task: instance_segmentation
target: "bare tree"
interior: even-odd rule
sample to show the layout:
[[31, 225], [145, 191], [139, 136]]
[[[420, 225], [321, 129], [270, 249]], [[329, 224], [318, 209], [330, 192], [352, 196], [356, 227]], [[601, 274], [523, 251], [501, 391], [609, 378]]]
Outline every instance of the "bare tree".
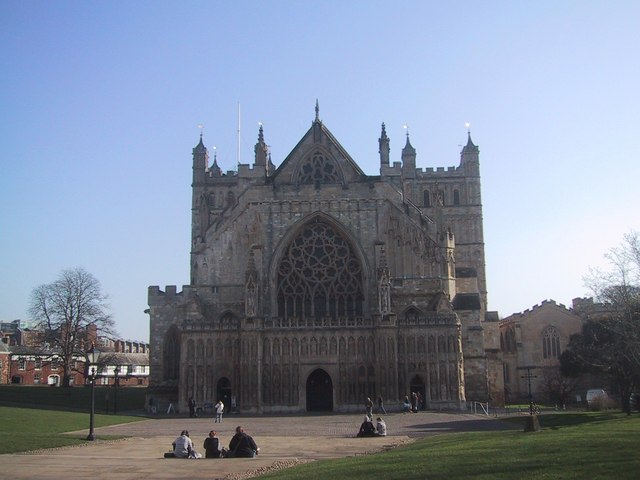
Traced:
[[592, 291], [596, 300], [604, 306], [598, 313], [589, 316], [590, 321], [585, 324], [582, 334], [572, 339], [574, 359], [582, 363], [586, 368], [604, 373], [617, 383], [622, 397], [623, 408], [628, 411], [628, 402], [630, 393], [640, 386], [640, 237], [638, 232], [633, 231], [625, 235], [620, 246], [612, 248], [605, 256], [609, 264], [609, 270], [592, 269], [584, 281]]
[[64, 270], [55, 282], [36, 287], [32, 292], [30, 310], [31, 316], [44, 331], [49, 342], [59, 353], [64, 371], [62, 385], [69, 386], [69, 381], [74, 365], [74, 356], [83, 355], [90, 346], [91, 339], [86, 338], [91, 325], [95, 325], [96, 331], [102, 333], [113, 333], [113, 320], [107, 312], [106, 296], [102, 293], [100, 283], [93, 275], [81, 268], [75, 268], [68, 270]]
[[542, 369], [541, 385], [549, 400], [556, 403], [560, 408], [564, 408], [568, 402], [570, 395], [575, 389], [578, 382], [577, 378], [573, 378], [563, 375], [559, 367], [547, 367]]

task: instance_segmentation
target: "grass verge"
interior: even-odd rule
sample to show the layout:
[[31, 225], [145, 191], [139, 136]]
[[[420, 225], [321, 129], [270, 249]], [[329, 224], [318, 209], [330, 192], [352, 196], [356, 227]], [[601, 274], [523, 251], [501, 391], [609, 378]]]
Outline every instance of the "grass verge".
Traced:
[[[89, 422], [89, 413], [82, 413], [28, 408], [6, 407], [0, 406], [0, 454], [21, 452], [41, 449], [83, 444], [87, 442]], [[139, 421], [140, 417], [113, 415], [95, 415], [95, 427]], [[63, 432], [75, 431], [85, 429], [84, 433], [77, 435], [62, 435]]]
[[[640, 417], [620, 414], [557, 414], [542, 417], [543, 431], [528, 434], [522, 431], [482, 432], [440, 435], [419, 440], [408, 446], [373, 455], [318, 462], [295, 467], [261, 477], [261, 479], [296, 480], [317, 480], [331, 478], [347, 478], [351, 480], [368, 480], [375, 478], [394, 480], [433, 479], [573, 479], [577, 478], [600, 479], [636, 479], [640, 470], [640, 456], [638, 452], [638, 435], [640, 431]], [[523, 422], [522, 417], [510, 421]]]

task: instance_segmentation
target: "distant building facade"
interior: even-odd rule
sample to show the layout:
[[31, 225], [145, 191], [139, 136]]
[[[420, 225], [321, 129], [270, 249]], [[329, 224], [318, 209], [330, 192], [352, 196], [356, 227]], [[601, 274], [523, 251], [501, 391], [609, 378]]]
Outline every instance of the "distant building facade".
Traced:
[[594, 302], [592, 298], [574, 298], [570, 308], [551, 300], [547, 300], [522, 312], [511, 315], [500, 321], [500, 341], [503, 363], [503, 372], [506, 403], [517, 403], [528, 402], [529, 390], [529, 381], [534, 401], [544, 403], [558, 403], [559, 393], [563, 390], [568, 393], [566, 401], [572, 404], [584, 404], [586, 391], [591, 388], [603, 388], [610, 392], [616, 390], [616, 386], [609, 385], [606, 379], [594, 374], [584, 374], [574, 379], [562, 377], [560, 373], [560, 355], [567, 348], [571, 335], [581, 333], [584, 323], [590, 320], [597, 321], [607, 317], [610, 312], [607, 305]]
[[[540, 304], [524, 311], [509, 316], [500, 321], [501, 348], [503, 357], [503, 368], [506, 403], [528, 402], [529, 381], [534, 399], [541, 402], [550, 400], [549, 384], [559, 375], [560, 355], [566, 349], [570, 336], [581, 331], [583, 320], [575, 311], [551, 300], [545, 300]], [[530, 380], [526, 375], [531, 375]]]
[[469, 137], [456, 167], [416, 169], [416, 153], [407, 136], [400, 161], [390, 164], [390, 142], [383, 123], [379, 139], [380, 175], [366, 176], [320, 119], [317, 105], [315, 121], [278, 168], [273, 164], [260, 126], [253, 165], [239, 164], [238, 171], [222, 172], [215, 157], [212, 164], [202, 138], [193, 150], [191, 283], [178, 292], [175, 286], [149, 287], [151, 366], [150, 391], [154, 398], [184, 408], [192, 396], [198, 404], [234, 400], [243, 412], [351, 411], [360, 409], [367, 396], [382, 395], [390, 404], [415, 391], [423, 396], [427, 408], [465, 408], [466, 399], [502, 401], [503, 390], [497, 315], [487, 315], [487, 302], [479, 161], [479, 150]]
[[[40, 330], [24, 327], [20, 320], [12, 322], [0, 322], [2, 342], [0, 344], [0, 384], [41, 385], [61, 386], [63, 374], [62, 359], [57, 349], [44, 340], [47, 336]], [[100, 367], [97, 373], [97, 383], [102, 385], [147, 386], [149, 375], [149, 347], [147, 343], [98, 336], [95, 328], [88, 327], [86, 332], [87, 338], [100, 351], [99, 362]], [[83, 351], [73, 356], [71, 368], [70, 385], [81, 385], [86, 383], [86, 358]], [[90, 348], [86, 342], [81, 348]]]

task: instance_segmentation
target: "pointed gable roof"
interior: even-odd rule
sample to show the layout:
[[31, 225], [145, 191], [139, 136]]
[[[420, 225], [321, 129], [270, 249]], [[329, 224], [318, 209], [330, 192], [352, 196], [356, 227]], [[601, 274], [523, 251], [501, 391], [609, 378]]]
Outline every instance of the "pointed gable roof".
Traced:
[[347, 183], [351, 181], [355, 181], [366, 176], [362, 170], [319, 118], [316, 104], [316, 117], [309, 129], [273, 174], [273, 181], [277, 184]]

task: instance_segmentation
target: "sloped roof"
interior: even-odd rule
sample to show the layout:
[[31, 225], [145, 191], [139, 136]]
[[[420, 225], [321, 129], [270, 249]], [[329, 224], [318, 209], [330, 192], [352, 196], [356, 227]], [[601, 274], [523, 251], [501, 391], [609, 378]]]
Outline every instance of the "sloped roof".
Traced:
[[149, 357], [148, 353], [135, 353], [113, 352], [100, 352], [99, 361], [101, 363], [112, 365], [149, 365]]
[[[364, 172], [324, 124], [320, 120], [316, 120], [305, 134], [275, 171], [272, 177], [275, 181], [284, 171], [292, 169], [292, 163], [298, 161], [310, 151], [319, 146], [334, 151], [335, 155], [339, 158], [343, 167], [351, 170], [351, 175], [366, 177]], [[326, 137], [326, 141], [321, 142], [321, 137]]]

